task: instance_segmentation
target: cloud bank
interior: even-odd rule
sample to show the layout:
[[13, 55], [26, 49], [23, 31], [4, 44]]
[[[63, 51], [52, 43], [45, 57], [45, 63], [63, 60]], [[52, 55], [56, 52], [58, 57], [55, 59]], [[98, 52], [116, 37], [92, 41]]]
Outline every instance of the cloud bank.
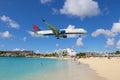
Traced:
[[12, 33], [11, 35], [9, 31], [6, 31], [1, 33], [0, 31], [0, 38], [8, 38], [12, 37]]
[[0, 19], [4, 22], [9, 26], [12, 28], [14, 28], [18, 29], [20, 25], [15, 21], [10, 18], [10, 17], [4, 15], [0, 17]]
[[96, 31], [91, 34], [93, 35], [91, 36], [96, 37], [100, 35], [103, 35], [107, 37], [113, 37], [117, 35], [117, 34], [113, 32], [110, 30], [101, 29], [97, 29]]
[[80, 47], [83, 46], [83, 42], [82, 41], [83, 39], [81, 37], [77, 39], [76, 44], [76, 45]]
[[[93, 36], [91, 37], [96, 37], [100, 35], [104, 35], [107, 39], [106, 44], [107, 47], [114, 46], [115, 44], [115, 39], [119, 39], [120, 33], [120, 21], [116, 22], [114, 22], [111, 29], [109, 30], [102, 29], [98, 29], [91, 34]], [[120, 40], [118, 40], [118, 42], [116, 44], [116, 48], [120, 49]]]
[[12, 50], [14, 51], [24, 51], [25, 49], [16, 48], [14, 49]]
[[62, 14], [76, 16], [81, 18], [82, 19], [86, 17], [90, 17], [95, 16], [101, 13], [100, 12], [99, 6], [97, 2], [93, 0], [65, 0], [64, 4], [62, 9], [60, 9], [60, 13]]
[[119, 39], [116, 45], [116, 48], [120, 49], [120, 41]]
[[114, 38], [108, 38], [106, 42], [106, 47], [111, 47], [112, 46], [113, 48], [114, 44]]
[[78, 53], [72, 49], [68, 48], [67, 47], [67, 52], [69, 56], [74, 56]]

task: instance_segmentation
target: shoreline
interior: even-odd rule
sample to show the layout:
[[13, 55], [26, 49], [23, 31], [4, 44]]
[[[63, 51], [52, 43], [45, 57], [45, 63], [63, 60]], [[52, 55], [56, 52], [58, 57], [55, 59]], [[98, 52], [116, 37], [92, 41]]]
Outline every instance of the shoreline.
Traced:
[[[105, 78], [98, 75], [95, 71], [96, 70], [91, 69], [88, 64], [82, 64], [84, 63], [78, 64], [77, 65], [77, 61], [72, 60], [71, 58], [68, 58], [64, 60], [69, 60], [67, 62], [65, 61], [66, 64], [63, 64], [63, 62], [58, 62], [60, 63], [55, 64], [55, 66], [59, 66], [59, 68], [56, 68], [52, 70], [52, 69], [51, 67], [52, 72], [46, 73], [45, 72], [46, 75], [43, 74], [41, 75], [44, 80], [49, 80], [50, 79], [51, 80], [107, 80]], [[37, 73], [38, 74], [33, 74], [35, 75], [29, 78], [32, 80], [38, 80], [40, 77], [41, 76]], [[57, 59], [53, 57], [52, 58], [48, 57], [46, 58], [53, 59]], [[62, 61], [62, 59], [59, 60]], [[47, 78], [49, 77], [49, 79]], [[67, 68], [64, 68], [65, 67]]]
[[[120, 59], [119, 57], [115, 58], [111, 58], [109, 59], [101, 57], [99, 57], [95, 58], [97, 57], [92, 58], [94, 57], [88, 58], [82, 58], [78, 59], [75, 61], [74, 62], [74, 58], [65, 57], [64, 59], [59, 58], [55, 57], [41, 57], [44, 58], [55, 59], [64, 60], [68, 60], [67, 64], [61, 65], [62, 64], [64, 63], [58, 63], [54, 65], [58, 66], [62, 65], [61, 66], [61, 71], [60, 68], [56, 69], [55, 72], [56, 72], [57, 69], [57, 72], [59, 73], [56, 73], [56, 80], [57, 79], [59, 78], [61, 80], [67, 80], [65, 79], [72, 80], [120, 80], [119, 73], [120, 75]], [[49, 77], [53, 76], [53, 79], [51, 80], [54, 80], [55, 79], [54, 74], [54, 72], [51, 76], [48, 72], [48, 75], [50, 75]], [[39, 78], [39, 74], [38, 76], [33, 77], [33, 80], [34, 80], [35, 77], [37, 78], [36, 80]], [[65, 68], [67, 69], [63, 68], [64, 66], [64, 65], [68, 66]], [[80, 64], [78, 64], [78, 61], [80, 61]], [[68, 78], [66, 78], [64, 77], [68, 76]], [[65, 73], [66, 75], [66, 76], [64, 75]], [[63, 79], [61, 79], [62, 76]], [[40, 68], [42, 68], [41, 66]], [[47, 78], [46, 80], [48, 80]], [[66, 70], [63, 70], [64, 69]], [[73, 77], [70, 77], [71, 76]]]
[[89, 65], [91, 69], [95, 70], [98, 75], [107, 79], [108, 80], [120, 80], [120, 74], [119, 76], [120, 72], [120, 57], [113, 57], [110, 59], [105, 58], [101, 57], [96, 57], [98, 58], [94, 57], [90, 57], [92, 58], [80, 58], [79, 61], [84, 64], [88, 64]]
[[81, 63], [86, 64], [90, 67], [90, 69], [95, 71], [97, 75], [106, 79], [107, 80], [120, 80], [120, 74], [119, 76], [120, 72], [120, 57], [112, 57], [109, 59], [106, 57], [93, 57], [85, 58], [81, 58], [75, 61], [74, 60], [74, 58], [66, 57], [62, 58], [52, 57], [39, 57], [42, 58], [56, 59], [63, 60], [70, 60], [74, 62], [75, 63], [78, 61]]

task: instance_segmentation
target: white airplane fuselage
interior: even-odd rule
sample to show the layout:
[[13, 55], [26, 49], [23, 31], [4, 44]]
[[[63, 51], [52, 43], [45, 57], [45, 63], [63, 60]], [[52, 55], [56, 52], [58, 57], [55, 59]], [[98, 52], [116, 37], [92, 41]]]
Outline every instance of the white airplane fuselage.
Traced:
[[35, 31], [31, 31], [31, 34], [40, 35], [44, 36], [49, 35], [56, 35], [54, 36], [58, 39], [62, 37], [63, 38], [68, 38], [66, 37], [70, 34], [86, 34], [87, 32], [87, 31], [81, 28], [71, 29], [58, 29], [52, 25], [47, 22], [46, 20], [42, 19], [43, 22], [47, 25], [50, 30], [42, 30], [42, 31], [38, 28], [39, 27], [35, 25], [33, 26], [34, 30]]
[[[87, 33], [87, 31], [83, 29], [61, 29], [59, 33], [60, 34], [83, 34]], [[40, 31], [38, 31], [34, 32], [38, 34], [36, 35], [54, 35], [53, 31], [51, 30], [44, 30]]]

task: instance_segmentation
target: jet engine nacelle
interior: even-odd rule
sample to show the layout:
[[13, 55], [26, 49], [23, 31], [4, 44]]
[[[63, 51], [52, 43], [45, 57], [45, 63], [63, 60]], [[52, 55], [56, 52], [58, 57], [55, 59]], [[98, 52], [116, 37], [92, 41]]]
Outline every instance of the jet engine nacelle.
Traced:
[[59, 32], [61, 33], [59, 34], [65, 34], [65, 30], [63, 30]]
[[63, 35], [63, 38], [67, 38], [67, 35]]

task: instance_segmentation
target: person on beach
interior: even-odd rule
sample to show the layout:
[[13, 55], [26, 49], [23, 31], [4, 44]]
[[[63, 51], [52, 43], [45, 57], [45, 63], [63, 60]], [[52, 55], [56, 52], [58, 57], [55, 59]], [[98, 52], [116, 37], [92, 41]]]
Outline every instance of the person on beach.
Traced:
[[43, 63], [41, 61], [40, 66], [43, 66]]
[[108, 54], [107, 58], [110, 59], [110, 54]]
[[78, 64], [80, 64], [80, 59], [78, 59]]
[[80, 64], [80, 60], [78, 55], [77, 57], [77, 61], [79, 65]]

